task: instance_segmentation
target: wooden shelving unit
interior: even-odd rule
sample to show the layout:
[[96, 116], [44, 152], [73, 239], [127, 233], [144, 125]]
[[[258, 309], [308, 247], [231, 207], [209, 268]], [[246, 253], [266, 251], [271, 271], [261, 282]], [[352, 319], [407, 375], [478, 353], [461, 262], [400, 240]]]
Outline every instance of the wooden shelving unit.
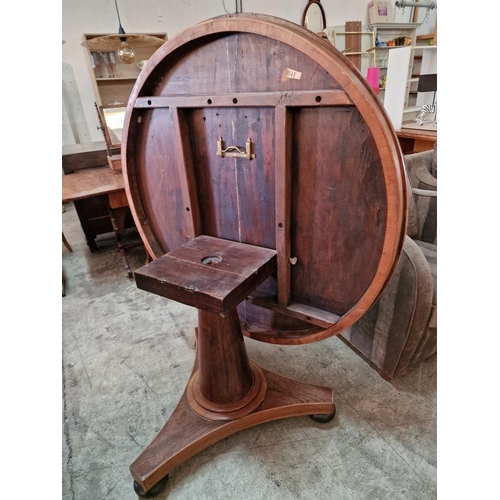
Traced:
[[346, 22], [344, 30], [334, 30], [331, 35], [331, 43], [342, 52], [345, 56], [349, 58], [362, 74], [366, 77], [367, 68], [375, 66], [375, 55], [372, 48], [375, 44], [375, 40], [373, 31], [363, 31], [361, 22]]
[[[411, 46], [415, 45], [417, 36], [418, 23], [377, 23], [368, 25], [374, 34], [375, 40], [382, 42], [387, 42], [401, 36], [407, 37], [412, 40]], [[381, 80], [387, 77], [389, 55], [392, 50], [396, 50], [401, 48], [401, 46], [382, 46], [378, 45], [373, 47], [375, 62], [375, 66], [380, 67]], [[379, 97], [383, 104], [385, 97], [385, 87], [381, 86], [379, 90]], [[413, 59], [410, 58], [408, 70], [408, 79], [410, 78]]]
[[379, 98], [388, 112], [396, 129], [407, 124], [413, 124], [421, 109], [422, 104], [432, 103], [432, 95], [417, 92], [418, 83], [420, 74], [437, 73], [437, 46], [432, 44], [436, 39], [435, 34], [417, 36], [418, 23], [379, 23], [369, 25], [379, 42], [387, 42], [401, 36], [411, 39], [411, 44], [406, 46], [374, 46], [375, 58], [375, 65], [380, 68], [381, 80], [385, 75], [386, 87], [379, 88]]
[[[95, 91], [96, 101], [99, 106], [111, 106], [121, 104], [126, 105], [131, 92], [136, 80], [139, 75], [141, 70], [137, 64], [140, 61], [149, 59], [159, 46], [151, 45], [153, 46], [138, 46], [134, 47], [136, 55], [135, 60], [132, 64], [125, 64], [116, 57], [116, 77], [110, 75], [106, 66], [102, 64], [101, 68], [102, 74], [98, 73], [97, 68], [92, 67], [91, 49], [86, 48], [89, 55], [89, 71]], [[142, 34], [156, 37], [164, 41], [167, 40], [167, 33], [142, 33]], [[84, 42], [100, 36], [106, 35], [105, 33], [95, 34], [97, 33], [83, 35]], [[109, 52], [107, 51], [97, 51], [100, 52]]]

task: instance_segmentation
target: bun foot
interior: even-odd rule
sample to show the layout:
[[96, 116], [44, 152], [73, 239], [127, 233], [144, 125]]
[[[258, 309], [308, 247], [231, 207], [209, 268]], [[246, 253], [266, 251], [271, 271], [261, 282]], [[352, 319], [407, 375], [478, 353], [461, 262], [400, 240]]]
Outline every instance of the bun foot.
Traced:
[[142, 489], [136, 481], [134, 481], [134, 490], [137, 495], [142, 498], [153, 498], [163, 492], [165, 488], [169, 477], [167, 473], [167, 475], [146, 492]]
[[336, 409], [334, 405], [334, 411], [330, 414], [313, 414], [308, 416], [314, 421], [318, 423], [327, 423], [331, 421], [334, 417], [336, 413]]

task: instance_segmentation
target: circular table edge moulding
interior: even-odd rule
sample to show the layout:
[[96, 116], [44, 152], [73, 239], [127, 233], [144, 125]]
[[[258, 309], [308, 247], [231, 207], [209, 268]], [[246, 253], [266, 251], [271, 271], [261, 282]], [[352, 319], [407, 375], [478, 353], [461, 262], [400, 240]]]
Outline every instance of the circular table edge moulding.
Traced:
[[395, 270], [401, 254], [406, 227], [408, 201], [406, 188], [404, 162], [398, 139], [388, 116], [379, 99], [351, 61], [328, 42], [302, 27], [284, 19], [260, 14], [239, 14], [219, 16], [202, 22], [182, 31], [163, 44], [149, 59], [136, 81], [128, 101], [122, 137], [122, 165], [125, 187], [134, 219], [148, 252], [154, 260], [157, 256], [153, 247], [159, 248], [149, 227], [144, 227], [144, 220], [139, 216], [136, 205], [138, 201], [130, 190], [127, 162], [129, 127], [135, 103], [143, 86], [158, 63], [171, 55], [185, 44], [210, 35], [225, 33], [249, 33], [271, 38], [288, 45], [310, 57], [338, 82], [358, 110], [369, 128], [379, 152], [385, 181], [387, 201], [387, 224], [382, 252], [374, 278], [355, 306], [341, 316], [337, 323], [320, 331], [301, 338], [285, 338], [261, 336], [256, 332], [249, 333], [244, 330], [245, 335], [256, 340], [277, 344], [296, 345], [319, 341], [336, 335], [350, 326], [364, 314], [378, 298]]

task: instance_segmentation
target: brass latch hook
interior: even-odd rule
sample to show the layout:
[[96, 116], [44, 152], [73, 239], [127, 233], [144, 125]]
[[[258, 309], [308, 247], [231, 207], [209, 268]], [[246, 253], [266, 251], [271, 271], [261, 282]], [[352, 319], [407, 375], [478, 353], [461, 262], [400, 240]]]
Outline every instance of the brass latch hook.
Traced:
[[241, 147], [235, 146], [231, 146], [225, 147], [225, 143], [221, 136], [219, 136], [217, 142], [217, 155], [221, 157], [232, 157], [245, 158], [252, 161], [256, 156], [253, 152], [254, 148], [254, 144], [249, 137], [246, 142], [245, 151], [243, 151]]

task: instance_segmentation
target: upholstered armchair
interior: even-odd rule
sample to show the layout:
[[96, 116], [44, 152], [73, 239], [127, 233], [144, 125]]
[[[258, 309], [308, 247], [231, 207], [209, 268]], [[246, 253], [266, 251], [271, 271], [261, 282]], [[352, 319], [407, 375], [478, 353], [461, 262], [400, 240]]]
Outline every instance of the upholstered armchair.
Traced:
[[437, 142], [432, 150], [426, 151], [418, 153], [406, 155], [405, 158], [406, 165], [410, 180], [411, 185], [415, 188], [430, 190], [437, 190]]
[[437, 146], [432, 150], [405, 156], [409, 197], [408, 226], [401, 257], [395, 272], [383, 293], [367, 313], [340, 336], [349, 346], [375, 368], [387, 381], [405, 373], [409, 368], [428, 358], [437, 351], [437, 191]]

